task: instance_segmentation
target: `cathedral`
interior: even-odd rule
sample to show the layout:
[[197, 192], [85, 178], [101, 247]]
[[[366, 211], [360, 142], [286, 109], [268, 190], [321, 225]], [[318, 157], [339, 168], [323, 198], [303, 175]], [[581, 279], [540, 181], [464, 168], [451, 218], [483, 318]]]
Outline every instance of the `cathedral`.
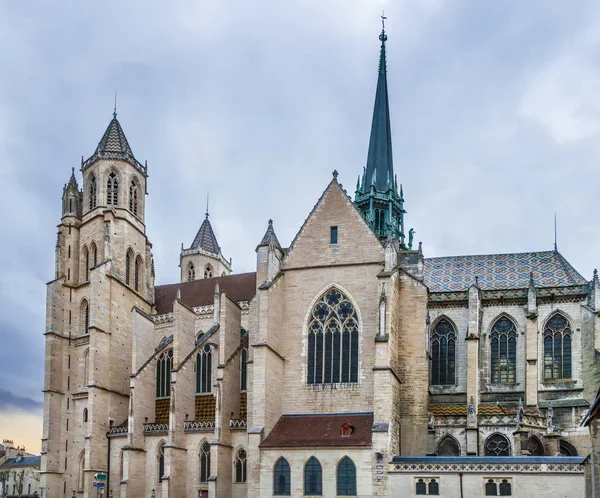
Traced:
[[[134, 155], [115, 113], [94, 153], [81, 163], [81, 189], [74, 171], [62, 192], [62, 212], [55, 250], [55, 274], [47, 286], [44, 416], [40, 492], [44, 498], [94, 497], [101, 491], [111, 498], [333, 496], [586, 496], [583, 459], [589, 452], [588, 428], [581, 423], [600, 384], [600, 283], [596, 273], [588, 281], [556, 250], [523, 253], [428, 257], [406, 228], [403, 192], [394, 172], [386, 67], [386, 33], [382, 29], [375, 101], [366, 163], [351, 196], [340, 183], [336, 171], [288, 247], [282, 247], [271, 219], [256, 246], [256, 271], [235, 274], [207, 214], [189, 247], [180, 249], [180, 282], [155, 286], [152, 245], [146, 233], [145, 216], [148, 169]], [[107, 474], [103, 486], [98, 475]]]

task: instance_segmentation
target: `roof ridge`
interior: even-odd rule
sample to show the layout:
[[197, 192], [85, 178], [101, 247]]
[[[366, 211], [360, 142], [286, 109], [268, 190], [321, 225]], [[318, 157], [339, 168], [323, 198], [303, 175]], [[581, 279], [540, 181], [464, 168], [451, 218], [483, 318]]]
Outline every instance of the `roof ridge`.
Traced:
[[581, 283], [578, 283], [571, 273], [571, 272], [575, 272], [575, 274], [587, 283], [587, 281], [566, 259], [558, 250], [554, 252], [557, 254], [565, 272], [569, 278], [570, 278], [574, 285], [581, 285]]
[[192, 281], [178, 282], [171, 283], [167, 284], [156, 285], [155, 288], [159, 287], [163, 288], [171, 286], [175, 286], [179, 287], [188, 285], [192, 285], [195, 283], [212, 280], [214, 283], [214, 279], [225, 279], [233, 277], [237, 277], [242, 276], [256, 274], [256, 270], [255, 272], [234, 273], [227, 275], [213, 277], [209, 279], [197, 279]]
[[375, 412], [370, 411], [366, 412], [351, 412], [329, 413], [318, 413], [296, 414], [282, 414], [280, 418], [287, 417], [321, 417], [332, 416], [330, 417], [337, 416], [346, 416], [369, 415], [373, 415]]
[[459, 254], [444, 256], [425, 257], [425, 261], [429, 261], [437, 259], [444, 259], [464, 257], [496, 256], [515, 255], [538, 254], [553, 254], [556, 252], [552, 250], [547, 250], [545, 251], [526, 251], [516, 252], [494, 253], [465, 254]]

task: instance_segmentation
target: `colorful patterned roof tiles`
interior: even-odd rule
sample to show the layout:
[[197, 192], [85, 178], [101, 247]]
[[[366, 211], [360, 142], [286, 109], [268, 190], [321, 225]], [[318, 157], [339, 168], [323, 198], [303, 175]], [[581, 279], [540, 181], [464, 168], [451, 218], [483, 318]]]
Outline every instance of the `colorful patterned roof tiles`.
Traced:
[[431, 292], [455, 292], [464, 291], [474, 284], [476, 276], [479, 288], [483, 290], [518, 289], [528, 288], [530, 275], [533, 271], [535, 287], [541, 288], [586, 285], [587, 281], [568, 263], [560, 253], [553, 251], [537, 252], [440, 257], [436, 258], [426, 258], [424, 268], [424, 282], [429, 288]]

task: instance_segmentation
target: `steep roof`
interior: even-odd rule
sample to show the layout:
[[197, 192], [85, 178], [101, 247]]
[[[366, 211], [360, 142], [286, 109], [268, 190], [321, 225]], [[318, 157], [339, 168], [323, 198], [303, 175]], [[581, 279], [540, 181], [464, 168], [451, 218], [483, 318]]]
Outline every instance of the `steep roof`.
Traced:
[[273, 220], [269, 218], [267, 230], [260, 243], [257, 247], [267, 246], [271, 246], [277, 248], [281, 250], [281, 246], [278, 240], [273, 227]]
[[215, 286], [218, 282], [220, 290], [226, 293], [236, 302], [247, 301], [253, 297], [256, 291], [256, 273], [243, 273], [205, 279], [201, 279], [187, 282], [156, 286], [155, 291], [155, 304], [158, 314], [170, 313], [173, 309], [173, 303], [177, 295], [177, 290], [180, 289], [181, 293], [181, 301], [189, 307], [203, 306], [213, 304]]
[[21, 456], [23, 457], [11, 458], [7, 459], [0, 467], [4, 468], [5, 467], [39, 467], [41, 463], [41, 456]]
[[533, 271], [534, 285], [539, 288], [586, 285], [587, 281], [573, 268], [558, 251], [543, 251], [536, 252], [458, 256], [426, 258], [424, 266], [424, 282], [429, 288], [431, 292], [454, 292], [467, 290], [474, 283], [477, 276], [479, 288], [483, 290], [494, 290], [528, 288], [530, 275]]
[[[346, 446], [370, 446], [373, 423], [373, 413], [369, 412], [359, 413], [313, 414], [304, 414], [282, 415], [267, 437], [259, 446], [263, 448], [290, 447]], [[342, 436], [342, 425], [346, 423], [350, 424], [354, 428], [350, 436]]]
[[209, 252], [216, 254], [220, 254], [220, 247], [218, 243], [207, 214], [206, 217], [201, 225], [190, 247], [192, 249], [201, 248]]

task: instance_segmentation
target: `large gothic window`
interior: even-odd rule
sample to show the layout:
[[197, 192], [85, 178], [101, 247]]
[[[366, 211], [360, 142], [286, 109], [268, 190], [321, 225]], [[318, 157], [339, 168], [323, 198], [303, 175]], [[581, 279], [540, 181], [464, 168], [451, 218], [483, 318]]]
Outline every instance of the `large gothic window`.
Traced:
[[570, 326], [565, 317], [559, 314], [555, 314], [548, 321], [544, 330], [544, 380], [549, 381], [565, 379], [571, 379], [572, 375], [571, 356], [571, 340], [572, 334]]
[[485, 442], [485, 456], [510, 456], [511, 452], [510, 442], [507, 437], [499, 433], [495, 433], [488, 437]]
[[357, 312], [347, 296], [335, 287], [325, 293], [317, 302], [312, 311], [308, 329], [308, 345], [307, 384], [318, 384], [358, 382], [358, 348], [359, 336]]
[[207, 482], [211, 474], [210, 471], [210, 445], [208, 442], [204, 442], [201, 447], [200, 456], [200, 482]]
[[107, 205], [113, 205], [118, 206], [118, 180], [117, 176], [113, 171], [109, 175], [107, 183]]
[[460, 447], [457, 441], [451, 436], [445, 436], [440, 442], [438, 446], [438, 453], [437, 451], [438, 456], [460, 456]]
[[319, 461], [315, 457], [311, 457], [305, 466], [304, 475], [304, 495], [308, 495], [312, 496], [317, 495], [322, 495], [322, 467]]
[[138, 213], [139, 200], [138, 197], [138, 187], [135, 180], [132, 180], [130, 184], [129, 193], [129, 208], [131, 212], [135, 215], [139, 214]]
[[212, 351], [210, 345], [205, 345], [197, 355], [195, 367], [196, 375], [196, 393], [201, 394], [210, 393], [212, 385], [211, 381]]
[[291, 484], [290, 473], [290, 466], [285, 458], [281, 457], [276, 463], [274, 470], [274, 489], [273, 494], [277, 496], [284, 495], [290, 495]]
[[508, 318], [502, 317], [495, 322], [490, 335], [491, 359], [491, 382], [497, 384], [512, 384], [516, 383], [516, 350], [517, 332], [514, 323]]
[[347, 456], [343, 458], [338, 466], [337, 473], [337, 495], [342, 496], [357, 496], [356, 483], [356, 467], [352, 460]]
[[88, 196], [89, 202], [89, 208], [90, 210], [96, 207], [97, 203], [97, 190], [96, 179], [94, 175], [95, 174], [91, 174], [89, 178]]
[[235, 483], [242, 483], [246, 482], [247, 474], [247, 455], [245, 449], [239, 449], [236, 455], [235, 462]]
[[456, 352], [456, 333], [452, 324], [446, 319], [443, 318], [437, 322], [431, 335], [431, 344], [430, 348], [432, 357], [432, 366], [431, 381], [432, 385], [451, 385], [455, 384], [455, 378], [456, 362], [455, 358]]
[[173, 353], [172, 349], [170, 349], [162, 353], [158, 358], [156, 372], [156, 398], [166, 398], [170, 397], [170, 387], [172, 364]]

